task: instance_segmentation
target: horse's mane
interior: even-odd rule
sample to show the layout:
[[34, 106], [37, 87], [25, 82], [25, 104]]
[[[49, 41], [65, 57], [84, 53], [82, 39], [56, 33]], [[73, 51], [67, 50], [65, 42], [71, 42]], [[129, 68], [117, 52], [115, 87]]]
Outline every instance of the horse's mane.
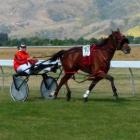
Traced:
[[103, 38], [105, 39], [102, 39], [98, 42], [96, 44], [97, 47], [102, 47], [107, 44], [107, 43], [109, 39], [107, 38]]
[[81, 46], [78, 46], [68, 49], [68, 51], [77, 50], [79, 50], [83, 47]]
[[[68, 51], [68, 52], [71, 51], [75, 50], [73, 51], [77, 50], [77, 51], [82, 49], [82, 46], [75, 46], [77, 47], [73, 47], [67, 50], [61, 50], [58, 52], [52, 55], [53, 56], [49, 59], [52, 61], [56, 61], [55, 60], [62, 57], [64, 53]], [[99, 42], [95, 44], [96, 46], [100, 48], [101, 47], [102, 47], [107, 44], [107, 43], [109, 39], [110, 38], [107, 38], [103, 39]]]

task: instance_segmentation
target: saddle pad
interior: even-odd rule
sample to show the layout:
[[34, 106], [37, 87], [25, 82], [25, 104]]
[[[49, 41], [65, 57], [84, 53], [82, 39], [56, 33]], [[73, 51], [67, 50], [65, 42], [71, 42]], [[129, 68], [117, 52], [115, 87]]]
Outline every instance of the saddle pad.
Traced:
[[82, 45], [82, 50], [83, 60], [83, 64], [86, 65], [90, 65], [90, 45], [84, 45], [83, 47]]
[[[86, 45], [82, 47], [83, 59], [82, 60], [84, 65], [90, 65], [91, 63], [91, 55], [93, 55], [93, 53], [96, 49], [96, 45], [94, 44], [90, 45]], [[92, 61], [93, 61], [93, 60], [92, 59]]]
[[90, 45], [85, 45], [83, 46], [82, 47], [82, 51], [83, 57], [88, 56], [90, 56]]

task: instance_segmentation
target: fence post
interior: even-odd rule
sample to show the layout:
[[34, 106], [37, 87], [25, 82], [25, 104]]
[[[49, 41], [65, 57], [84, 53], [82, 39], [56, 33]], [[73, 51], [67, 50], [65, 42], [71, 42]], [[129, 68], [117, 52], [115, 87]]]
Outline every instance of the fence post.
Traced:
[[132, 93], [134, 96], [136, 91], [135, 89], [135, 85], [133, 73], [131, 68], [129, 66], [130, 76], [130, 80], [131, 78], [130, 82], [131, 81]]
[[2, 75], [2, 89], [4, 89], [4, 71], [2, 66], [0, 66], [1, 71]]

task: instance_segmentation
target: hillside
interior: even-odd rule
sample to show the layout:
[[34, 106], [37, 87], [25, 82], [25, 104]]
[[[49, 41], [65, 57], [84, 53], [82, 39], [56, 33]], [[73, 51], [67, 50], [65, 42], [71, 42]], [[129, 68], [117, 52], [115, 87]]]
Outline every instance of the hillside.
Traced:
[[119, 27], [124, 33], [138, 36], [137, 32], [140, 27], [140, 0], [122, 0], [124, 1], [118, 0], [38, 0], [40, 1], [32, 0], [23, 0], [25, 1], [17, 0], [5, 0], [1, 1], [0, 10], [0, 32], [7, 32], [10, 37], [19, 37], [17, 38], [35, 36], [53, 38], [57, 38], [61, 39], [66, 38], [77, 38], [82, 37], [86, 38], [99, 37], [107, 35], [110, 31]]

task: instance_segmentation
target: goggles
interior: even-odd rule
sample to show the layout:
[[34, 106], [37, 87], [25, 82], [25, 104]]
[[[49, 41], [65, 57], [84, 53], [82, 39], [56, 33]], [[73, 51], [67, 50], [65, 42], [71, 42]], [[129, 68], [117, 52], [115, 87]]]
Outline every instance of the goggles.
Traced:
[[27, 46], [25, 45], [21, 45], [20, 48], [27, 48]]

